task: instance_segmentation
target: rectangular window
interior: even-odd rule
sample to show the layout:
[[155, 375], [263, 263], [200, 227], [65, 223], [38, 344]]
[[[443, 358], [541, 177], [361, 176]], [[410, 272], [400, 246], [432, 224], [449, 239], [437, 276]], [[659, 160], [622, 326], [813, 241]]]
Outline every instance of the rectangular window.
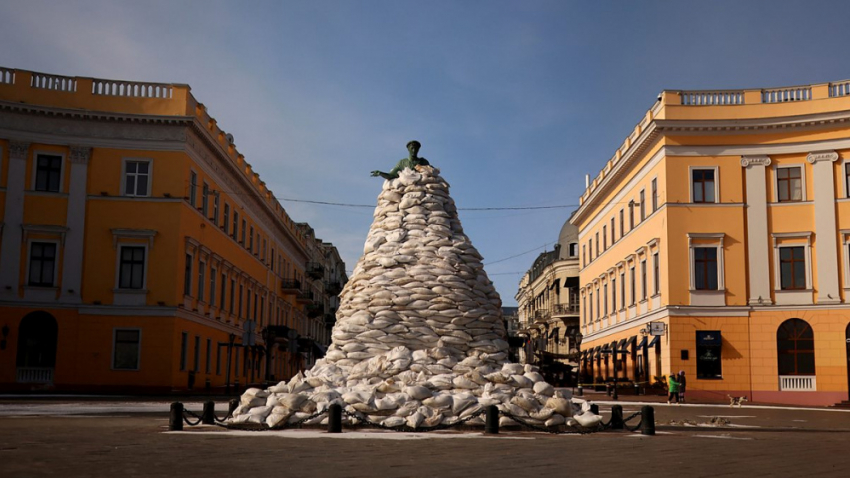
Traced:
[[200, 369], [200, 337], [195, 335], [194, 346], [194, 365], [193, 370], [197, 373]]
[[216, 286], [217, 270], [211, 267], [210, 272], [210, 294], [209, 303], [211, 306], [215, 306], [216, 298]]
[[119, 282], [118, 289], [144, 289], [145, 249], [143, 246], [121, 246], [120, 251]]
[[645, 194], [645, 190], [641, 190], [639, 194], [640, 210], [640, 218], [642, 223], [645, 219], [646, 217], [645, 211], [646, 213]]
[[658, 208], [658, 198], [657, 183], [657, 179], [653, 179], [651, 183], [652, 206], [652, 212], [655, 212]]
[[205, 373], [210, 374], [211, 370], [212, 343], [211, 339], [207, 338], [206, 342]]
[[36, 191], [55, 192], [59, 192], [61, 187], [61, 178], [62, 156], [56, 155], [38, 154], [36, 160], [36, 175], [34, 188]]
[[634, 201], [630, 201], [628, 205], [629, 209], [629, 223], [630, 231], [634, 229], [634, 223], [635, 225], [634, 216], [634, 205], [635, 205]]
[[596, 247], [595, 252], [595, 256], [598, 257], [600, 253], [600, 249], [599, 232], [596, 232], [595, 235], [595, 241]]
[[721, 358], [722, 340], [720, 331], [696, 331], [696, 362], [697, 367], [696, 376], [699, 379], [717, 379], [722, 378], [722, 362]]
[[611, 289], [612, 293], [611, 296], [612, 302], [611, 300], [612, 306], [612, 313], [616, 313], [617, 309], [617, 279], [612, 277], [611, 282]]
[[608, 314], [608, 285], [607, 283], [603, 285], [603, 316], [607, 316]]
[[221, 363], [221, 348], [222, 347], [216, 346], [216, 375], [221, 375], [222, 370]]
[[242, 317], [243, 303], [243, 286], [241, 283], [239, 286], [238, 305], [238, 309], [237, 316], [241, 318]]
[[190, 171], [189, 196], [189, 201], [192, 207], [197, 207], [197, 199], [196, 195], [197, 183], [197, 175], [194, 171]]
[[624, 271], [620, 273], [620, 290], [621, 302], [624, 308], [625, 306], [626, 301], [625, 282], [625, 271]]
[[43, 287], [53, 287], [55, 279], [56, 257], [56, 243], [42, 242], [32, 242], [30, 246], [29, 276], [28, 283], [29, 286]]
[[791, 202], [802, 201], [802, 167], [788, 167], [786, 168], [777, 168], [777, 196], [779, 202]]
[[198, 300], [203, 302], [205, 297], [205, 288], [206, 284], [205, 279], [206, 267], [206, 263], [202, 261], [199, 262], [198, 283], [199, 284], [198, 291]]
[[269, 265], [272, 271], [272, 272], [276, 272], [275, 269], [275, 260], [276, 256], [274, 248], [271, 248], [270, 256]]
[[118, 370], [139, 370], [140, 348], [140, 330], [136, 329], [115, 329], [114, 333], [113, 356], [112, 368]]
[[212, 219], [213, 223], [217, 225], [218, 224], [219, 214], [219, 193], [215, 192], [213, 196], [213, 215]]
[[233, 225], [231, 233], [232, 233], [232, 238], [237, 241], [238, 235], [238, 225], [239, 217], [238, 213], [234, 209], [233, 216]]
[[258, 309], [258, 296], [257, 292], [254, 292], [253, 314], [253, 316], [254, 321], [256, 321], [257, 317]]
[[607, 226], [603, 226], [602, 237], [603, 235], [603, 253], [606, 249], [607, 251]]
[[150, 195], [149, 187], [150, 181], [149, 175], [150, 173], [150, 161], [125, 161], [124, 196], [131, 196], [142, 197]]
[[845, 187], [846, 197], [850, 199], [850, 162], [846, 162], [845, 165]]
[[201, 212], [205, 218], [208, 217], [209, 193], [209, 185], [204, 181], [202, 189]]
[[633, 265], [630, 269], [630, 305], [635, 305], [636, 297], [636, 285], [635, 268]]
[[252, 293], [251, 289], [248, 289], [247, 292], [246, 308], [246, 312], [245, 317], [248, 319], [252, 318], [251, 317], [251, 299]]
[[587, 247], [588, 246], [584, 245], [582, 247], [582, 258], [583, 266], [586, 266], [587, 264]]
[[248, 240], [249, 240], [247, 248], [248, 248], [249, 252], [253, 250], [254, 238], [254, 229], [252, 225], [249, 230], [250, 232], [248, 236]]
[[590, 256], [589, 258], [591, 262], [592, 262], [594, 258], [593, 251], [593, 240], [592, 238], [588, 240], [588, 245]]
[[241, 243], [244, 247], [246, 244], [246, 232], [247, 224], [245, 219], [242, 220], [241, 228], [242, 226], [241, 233]]
[[718, 290], [717, 247], [694, 247], [694, 263], [695, 286], [696, 290]]
[[625, 234], [625, 232], [624, 225], [625, 225], [624, 220], [624, 211], [622, 208], [619, 212], [619, 221], [620, 235], [621, 239]]
[[715, 169], [694, 169], [692, 172], [692, 185], [693, 203], [716, 203], [715, 192]]
[[601, 295], [598, 287], [597, 286], [596, 293], [596, 309], [597, 315], [596, 319], [597, 321], [600, 319], [602, 310], [601, 311], [600, 302], [600, 297]]
[[219, 309], [223, 311], [225, 307], [225, 303], [226, 285], [227, 283], [226, 278], [226, 274], [222, 272], [221, 277], [220, 291], [219, 304]]
[[224, 205], [223, 220], [222, 226], [225, 233], [225, 234], [229, 234], [229, 230], [230, 224], [229, 225], [230, 208], [229, 204], [225, 203]]
[[641, 281], [642, 299], [645, 300], [647, 299], [647, 267], [646, 260], [641, 260]]
[[265, 323], [264, 297], [260, 297], [260, 311], [259, 315], [261, 323]]
[[193, 258], [192, 254], [186, 254], [185, 258], [184, 281], [184, 296], [190, 296], [191, 294]]
[[610, 221], [610, 237], [612, 246], [615, 242], [615, 221], [613, 217], [612, 217]]
[[188, 336], [187, 332], [182, 332], [181, 339], [181, 345], [180, 366], [180, 370], [185, 372], [187, 364], [187, 354], [188, 340]]
[[806, 275], [805, 252], [803, 245], [794, 247], [782, 247], [779, 249], [780, 263], [780, 282], [782, 290], [797, 290], [806, 289]]
[[587, 305], [587, 296], [583, 296], [582, 299], [582, 308], [584, 319], [584, 325], [588, 324], [587, 323], [588, 314]]
[[653, 264], [654, 286], [654, 295], [660, 294], [660, 270], [659, 259], [659, 255], [657, 252], [653, 254]]
[[229, 312], [231, 315], [234, 314], [235, 296], [235, 283], [236, 283], [235, 279], [231, 279], [230, 282], [230, 303]]

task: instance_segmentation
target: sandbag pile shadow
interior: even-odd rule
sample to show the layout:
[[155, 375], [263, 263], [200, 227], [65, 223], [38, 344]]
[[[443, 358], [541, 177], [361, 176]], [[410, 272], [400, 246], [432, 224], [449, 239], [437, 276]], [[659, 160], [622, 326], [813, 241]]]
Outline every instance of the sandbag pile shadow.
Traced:
[[[448, 185], [435, 167], [424, 166], [403, 170], [397, 179], [385, 180], [362, 255], [342, 292], [328, 352], [311, 370], [264, 390], [253, 388], [245, 392], [229, 423], [265, 424], [270, 427], [299, 422], [336, 402], [348, 411], [385, 426], [431, 427], [456, 423], [490, 405], [534, 425], [555, 426], [571, 422], [574, 416], [582, 426], [594, 427], [600, 418], [590, 413], [586, 402], [555, 391], [533, 366], [506, 362], [508, 347], [501, 311], [501, 300], [483, 268], [481, 256], [464, 233]], [[305, 424], [327, 424], [327, 415], [319, 415]], [[465, 424], [483, 426], [484, 418], [479, 415]], [[359, 421], [345, 414], [343, 422], [352, 423]], [[513, 421], [502, 416], [502, 426]]]

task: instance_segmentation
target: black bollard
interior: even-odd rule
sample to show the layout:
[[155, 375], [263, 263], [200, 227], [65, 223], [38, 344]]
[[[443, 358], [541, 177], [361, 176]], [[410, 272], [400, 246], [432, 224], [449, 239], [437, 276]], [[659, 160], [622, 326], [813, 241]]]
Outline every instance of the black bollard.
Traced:
[[170, 408], [169, 429], [171, 431], [183, 431], [183, 415], [184, 407], [182, 403], [178, 402], [172, 403]]
[[609, 397], [610, 397], [612, 393], [612, 389], [611, 384], [607, 384], [605, 385], [606, 389], [606, 392]]
[[590, 407], [590, 411], [594, 414], [599, 415], [599, 408], [597, 404], [591, 404]]
[[215, 423], [215, 403], [212, 401], [206, 401], [203, 406], [203, 410], [201, 422], [205, 424], [211, 425]]
[[496, 405], [488, 405], [485, 410], [486, 419], [485, 424], [485, 434], [499, 434], [499, 413], [498, 409]]
[[233, 412], [238, 408], [240, 402], [239, 399], [231, 399], [228, 403], [228, 416], [232, 416]]
[[342, 408], [338, 403], [334, 403], [329, 406], [328, 427], [327, 433], [341, 433], [342, 429]]
[[612, 413], [610, 421], [610, 425], [611, 429], [618, 430], [624, 429], [623, 410], [622, 405], [613, 405], [612, 408]]
[[640, 390], [639, 385], [636, 381], [634, 384], [634, 388], [635, 396], [639, 396], [640, 394]]
[[578, 385], [577, 390], [578, 397], [579, 396], [583, 396], [583, 389], [582, 385]]
[[653, 407], [649, 406], [643, 406], [641, 409], [641, 434], [646, 435], [655, 435], [655, 430], [654, 411]]

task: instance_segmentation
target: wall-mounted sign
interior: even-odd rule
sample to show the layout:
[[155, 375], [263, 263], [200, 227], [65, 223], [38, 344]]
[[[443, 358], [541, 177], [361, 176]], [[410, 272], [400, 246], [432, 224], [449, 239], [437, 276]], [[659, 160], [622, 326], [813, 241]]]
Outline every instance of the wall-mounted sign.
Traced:
[[665, 335], [666, 331], [666, 323], [662, 322], [649, 322], [650, 336], [660, 336]]

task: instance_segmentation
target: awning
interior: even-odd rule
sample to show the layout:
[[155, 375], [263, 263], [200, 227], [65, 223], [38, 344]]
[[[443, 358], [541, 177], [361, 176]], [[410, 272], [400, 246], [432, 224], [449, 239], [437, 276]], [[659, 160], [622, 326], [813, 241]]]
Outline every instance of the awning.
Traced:
[[567, 288], [578, 288], [579, 286], [579, 277], [567, 277], [566, 279], [565, 277], [564, 287]]
[[625, 339], [621, 339], [617, 344], [617, 350], [622, 350], [624, 347], [626, 343], [627, 339], [623, 338]]
[[696, 331], [696, 345], [701, 346], [721, 346], [722, 342], [721, 331]]
[[559, 327], [554, 327], [549, 334], [548, 337], [551, 338], [554, 336], [557, 336], [558, 330], [559, 332]]
[[555, 279], [551, 285], [549, 287], [550, 290], [554, 288], [559, 288], [560, 284], [560, 279]]
[[648, 345], [648, 347], [654, 347], [659, 341], [660, 340], [660, 336], [654, 336], [652, 340]]
[[642, 348], [643, 346], [647, 344], [647, 336], [643, 336], [641, 340], [637, 345], [638, 348]]

